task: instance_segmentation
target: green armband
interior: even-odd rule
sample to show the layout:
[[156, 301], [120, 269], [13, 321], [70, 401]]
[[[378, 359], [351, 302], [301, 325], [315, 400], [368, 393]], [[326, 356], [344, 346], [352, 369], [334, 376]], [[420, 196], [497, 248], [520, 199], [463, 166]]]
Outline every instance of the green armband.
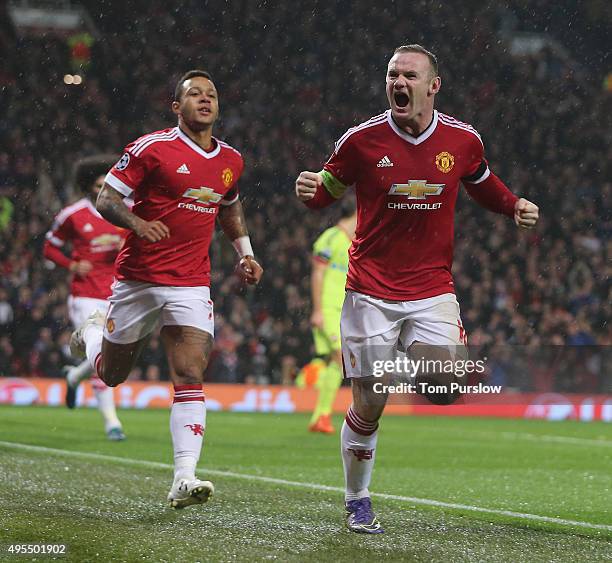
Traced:
[[347, 190], [347, 186], [345, 185], [329, 172], [326, 170], [322, 170], [320, 173], [322, 177], [324, 186], [331, 196], [337, 199], [341, 198]]

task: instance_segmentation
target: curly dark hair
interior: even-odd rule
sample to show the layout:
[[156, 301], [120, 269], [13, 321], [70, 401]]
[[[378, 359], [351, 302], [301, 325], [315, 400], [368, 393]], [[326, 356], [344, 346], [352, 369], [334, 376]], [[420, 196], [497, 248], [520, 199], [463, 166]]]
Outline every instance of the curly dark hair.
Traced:
[[100, 154], [87, 157], [80, 160], [75, 164], [73, 174], [73, 180], [75, 187], [85, 194], [89, 193], [94, 182], [100, 175], [105, 175], [118, 160], [118, 156], [113, 154]]

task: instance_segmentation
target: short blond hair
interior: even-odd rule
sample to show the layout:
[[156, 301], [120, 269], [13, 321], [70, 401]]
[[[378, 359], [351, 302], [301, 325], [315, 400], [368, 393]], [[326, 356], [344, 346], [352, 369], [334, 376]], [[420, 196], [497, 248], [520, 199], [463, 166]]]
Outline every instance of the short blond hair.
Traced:
[[438, 60], [435, 54], [418, 44], [410, 44], [397, 47], [394, 52], [394, 55], [399, 53], [410, 52], [420, 53], [425, 55], [428, 57], [432, 70], [434, 77], [438, 75]]

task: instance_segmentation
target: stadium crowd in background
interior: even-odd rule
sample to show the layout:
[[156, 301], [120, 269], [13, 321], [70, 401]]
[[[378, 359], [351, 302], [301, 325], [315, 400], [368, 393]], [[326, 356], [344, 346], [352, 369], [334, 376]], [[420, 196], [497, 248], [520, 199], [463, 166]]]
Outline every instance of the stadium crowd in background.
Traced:
[[[471, 344], [612, 345], [610, 284], [612, 179], [609, 133], [612, 129], [612, 94], [603, 88], [602, 60], [585, 55], [593, 45], [565, 45], [565, 52], [548, 49], [519, 57], [510, 55], [508, 39], [511, 28], [544, 30], [563, 45], [566, 20], [551, 14], [546, 22], [532, 19], [528, 7], [504, 12], [467, 2], [459, 19], [426, 2], [412, 4], [410, 18], [399, 17], [395, 5], [375, 11], [367, 3], [322, 3], [296, 20], [291, 3], [261, 8], [245, 0], [198, 10], [199, 2], [185, 2], [171, 12], [161, 0], [133, 2], [133, 17], [111, 7], [99, 18], [94, 1], [89, 7], [98, 31], [81, 85], [66, 85], [61, 77], [71, 69], [68, 42], [55, 36], [20, 37], [4, 15], [0, 18], [0, 102], [5, 114], [0, 123], [0, 375], [59, 376], [68, 355], [69, 327], [66, 305], [69, 287], [65, 272], [51, 267], [42, 257], [43, 238], [58, 210], [78, 197], [70, 183], [71, 166], [83, 155], [112, 151], [145, 132], [167, 127], [172, 118], [168, 106], [175, 80], [188, 68], [210, 69], [221, 91], [221, 121], [217, 136], [240, 149], [247, 164], [240, 185], [253, 243], [268, 271], [258, 288], [244, 288], [232, 274], [235, 250], [219, 236], [212, 244], [216, 338], [207, 381], [290, 383], [298, 369], [312, 357], [309, 288], [311, 246], [318, 233], [338, 220], [334, 210], [320, 214], [306, 213], [292, 193], [297, 171], [319, 167], [332, 143], [348, 127], [386, 108], [381, 70], [397, 44], [421, 43], [438, 55], [443, 86], [437, 108], [474, 125], [483, 136], [490, 164], [515, 193], [538, 202], [541, 214], [539, 229], [518, 236], [512, 222], [485, 212], [461, 194], [457, 218], [454, 276], [463, 321]], [[133, 376], [152, 380], [169, 378], [159, 339], [153, 338]]]

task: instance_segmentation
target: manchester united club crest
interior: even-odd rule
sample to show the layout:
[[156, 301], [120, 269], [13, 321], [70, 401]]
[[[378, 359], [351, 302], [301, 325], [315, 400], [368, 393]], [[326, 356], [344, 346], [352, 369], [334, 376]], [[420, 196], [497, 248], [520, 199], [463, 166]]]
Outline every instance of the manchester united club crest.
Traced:
[[113, 319], [109, 318], [108, 318], [106, 322], [106, 327], [109, 334], [113, 333], [115, 329], [115, 323]]
[[441, 172], [446, 173], [450, 172], [454, 166], [454, 156], [448, 152], [444, 151], [436, 155], [435, 162], [437, 167]]
[[229, 187], [231, 184], [233, 180], [233, 173], [231, 169], [227, 168], [222, 171], [222, 180], [224, 184], [225, 187]]

